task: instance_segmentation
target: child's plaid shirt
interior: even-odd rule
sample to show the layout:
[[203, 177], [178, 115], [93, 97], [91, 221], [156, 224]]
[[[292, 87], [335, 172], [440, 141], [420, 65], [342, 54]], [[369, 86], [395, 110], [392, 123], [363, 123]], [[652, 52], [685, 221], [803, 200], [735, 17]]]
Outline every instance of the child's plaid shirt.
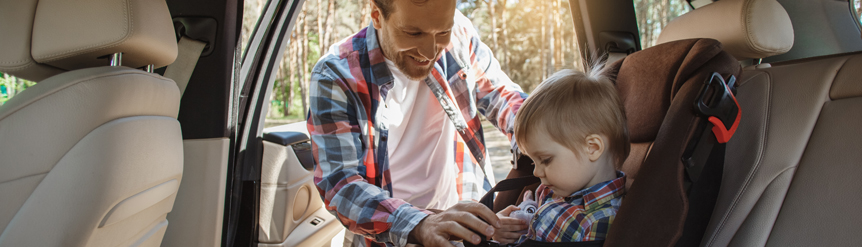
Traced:
[[[310, 135], [315, 161], [314, 180], [327, 208], [351, 231], [387, 245], [405, 246], [410, 231], [430, 212], [412, 206], [403, 200], [392, 198], [392, 187], [388, 163], [387, 144], [389, 121], [378, 115], [393, 81], [393, 77], [385, 61], [372, 25], [332, 46], [327, 54], [323, 55], [313, 69], [311, 77], [310, 108], [307, 124]], [[480, 42], [475, 29], [467, 18], [457, 11], [450, 43], [425, 81], [458, 131], [451, 139], [455, 144], [455, 165], [446, 169], [458, 170], [457, 191], [461, 200], [478, 200], [492, 186], [482, 169], [488, 164], [479, 112], [512, 140], [514, 115], [527, 95], [503, 73], [487, 46]], [[360, 245], [381, 245], [367, 240]]]
[[619, 208], [625, 189], [625, 174], [617, 171], [617, 178], [615, 179], [596, 184], [590, 187], [576, 192], [569, 196], [560, 198], [554, 198], [553, 191], [544, 185], [540, 185], [537, 189], [536, 198], [540, 205], [530, 224], [528, 233], [519, 239], [519, 243], [529, 239], [542, 242], [576, 242], [604, 240]]

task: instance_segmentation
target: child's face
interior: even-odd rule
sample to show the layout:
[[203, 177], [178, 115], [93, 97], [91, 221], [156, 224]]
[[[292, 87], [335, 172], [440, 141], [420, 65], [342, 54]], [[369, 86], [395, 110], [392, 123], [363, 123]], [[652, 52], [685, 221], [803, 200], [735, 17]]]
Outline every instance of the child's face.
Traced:
[[523, 143], [522, 151], [532, 158], [535, 164], [533, 175], [540, 178], [542, 183], [554, 191], [554, 195], [564, 196], [568, 196], [582, 189], [602, 181], [593, 181], [600, 169], [598, 162], [591, 161], [588, 153], [590, 150], [586, 144], [577, 156], [572, 150], [561, 144], [554, 141], [549, 134], [542, 130], [538, 130], [530, 134]]

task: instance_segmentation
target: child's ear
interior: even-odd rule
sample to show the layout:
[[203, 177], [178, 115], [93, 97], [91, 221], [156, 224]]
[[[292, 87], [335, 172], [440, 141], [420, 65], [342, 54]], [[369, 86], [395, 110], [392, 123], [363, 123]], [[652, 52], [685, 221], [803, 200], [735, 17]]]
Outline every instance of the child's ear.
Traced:
[[605, 150], [604, 138], [597, 134], [589, 134], [585, 140], [587, 153], [586, 154], [590, 161], [593, 162], [597, 161], [602, 155]]

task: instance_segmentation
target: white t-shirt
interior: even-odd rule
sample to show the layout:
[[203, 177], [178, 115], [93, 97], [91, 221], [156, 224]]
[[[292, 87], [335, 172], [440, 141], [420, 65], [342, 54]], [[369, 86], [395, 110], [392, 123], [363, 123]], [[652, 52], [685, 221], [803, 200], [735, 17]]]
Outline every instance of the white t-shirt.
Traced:
[[393, 197], [402, 199], [419, 208], [446, 210], [459, 201], [456, 185], [457, 174], [454, 156], [455, 154], [453, 136], [457, 133], [455, 127], [443, 110], [436, 98], [424, 82], [407, 78], [389, 59], [385, 60], [394, 78], [393, 85], [384, 101], [386, 118], [390, 120], [387, 147], [389, 159], [389, 169], [392, 179]]

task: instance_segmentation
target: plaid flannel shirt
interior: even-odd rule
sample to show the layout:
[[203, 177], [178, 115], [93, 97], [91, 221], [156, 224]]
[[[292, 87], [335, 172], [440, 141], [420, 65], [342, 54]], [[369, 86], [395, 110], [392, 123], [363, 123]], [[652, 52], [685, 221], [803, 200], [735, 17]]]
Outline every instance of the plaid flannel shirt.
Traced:
[[[385, 118], [378, 116], [379, 110], [394, 82], [378, 43], [376, 30], [370, 25], [354, 35], [332, 46], [314, 67], [311, 75], [310, 108], [307, 126], [311, 137], [312, 151], [315, 159], [314, 180], [327, 209], [333, 214], [352, 232], [366, 237], [365, 241], [354, 241], [354, 245], [406, 245], [409, 231], [431, 212], [413, 206], [401, 199], [393, 198], [387, 151], [388, 123]], [[455, 166], [447, 169], [457, 169], [457, 190], [460, 200], [478, 200], [492, 187], [483, 169], [488, 163], [481, 124], [478, 114], [482, 114], [512, 141], [514, 115], [527, 95], [503, 73], [488, 47], [480, 41], [470, 21], [457, 10], [450, 43], [424, 82], [431, 90], [458, 131], [451, 139], [455, 144]]]
[[604, 240], [619, 208], [625, 189], [625, 174], [617, 171], [617, 178], [597, 184], [585, 189], [576, 192], [569, 196], [561, 198], [554, 198], [552, 190], [544, 185], [540, 185], [536, 190], [537, 202], [541, 203], [530, 223], [528, 233], [519, 239], [519, 243], [529, 239], [542, 242], [576, 242]]

